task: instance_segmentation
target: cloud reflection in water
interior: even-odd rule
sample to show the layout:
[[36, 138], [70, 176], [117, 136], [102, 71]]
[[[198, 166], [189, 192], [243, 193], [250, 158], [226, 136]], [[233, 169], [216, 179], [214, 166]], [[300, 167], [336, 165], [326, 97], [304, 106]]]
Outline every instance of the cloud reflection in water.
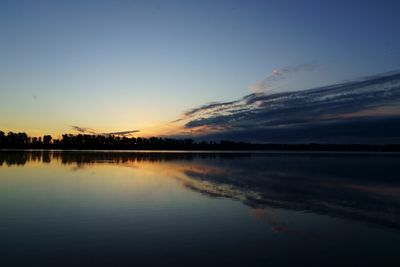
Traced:
[[[59, 162], [64, 165], [71, 165], [72, 169], [83, 168], [88, 165], [105, 164], [118, 164], [164, 174], [181, 182], [186, 188], [211, 197], [218, 197], [235, 199], [250, 207], [255, 217], [260, 218], [265, 217], [262, 213], [271, 208], [275, 208], [314, 213], [366, 222], [381, 226], [400, 229], [400, 183], [396, 178], [396, 172], [400, 157], [393, 154], [340, 154], [254, 153], [155, 153], [137, 152], [133, 153], [119, 152], [66, 152], [32, 151], [30, 152], [0, 152], [0, 166], [18, 166], [35, 162]], [[275, 227], [275, 231], [285, 231], [283, 227]]]

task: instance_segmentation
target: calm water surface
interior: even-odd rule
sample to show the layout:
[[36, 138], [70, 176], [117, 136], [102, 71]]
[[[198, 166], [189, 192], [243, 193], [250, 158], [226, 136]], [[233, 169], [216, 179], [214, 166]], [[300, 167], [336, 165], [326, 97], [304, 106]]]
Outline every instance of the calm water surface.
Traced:
[[393, 154], [243, 153], [171, 153], [123, 152], [1, 151], [0, 156], [0, 256], [1, 266], [189, 266], [400, 266], [400, 156]]

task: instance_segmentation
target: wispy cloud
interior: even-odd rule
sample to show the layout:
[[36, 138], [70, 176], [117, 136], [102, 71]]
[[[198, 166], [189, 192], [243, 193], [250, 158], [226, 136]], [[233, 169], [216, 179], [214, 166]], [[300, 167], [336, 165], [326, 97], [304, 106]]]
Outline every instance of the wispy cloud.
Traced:
[[260, 93], [269, 91], [273, 89], [279, 81], [281, 81], [287, 79], [291, 74], [304, 72], [308, 72], [316, 70], [319, 66], [318, 64], [314, 63], [310, 63], [306, 64], [301, 64], [301, 65], [285, 67], [286, 68], [274, 69], [268, 76], [263, 79], [258, 81], [253, 85], [249, 86], [250, 91], [254, 93]]
[[103, 133], [103, 135], [111, 135], [124, 136], [131, 135], [131, 134], [140, 132], [140, 130], [130, 130], [128, 131], [121, 131], [117, 132]]
[[71, 127], [73, 130], [83, 134], [97, 134], [95, 130], [91, 128], [76, 126], [77, 125], [72, 125]]
[[106, 132], [108, 133], [97, 131], [94, 129], [86, 127], [82, 127], [74, 125], [70, 127], [74, 130], [82, 134], [88, 134], [101, 135], [108, 136], [112, 135], [119, 136], [128, 136], [134, 133], [140, 132], [140, 130], [130, 130], [124, 131]]

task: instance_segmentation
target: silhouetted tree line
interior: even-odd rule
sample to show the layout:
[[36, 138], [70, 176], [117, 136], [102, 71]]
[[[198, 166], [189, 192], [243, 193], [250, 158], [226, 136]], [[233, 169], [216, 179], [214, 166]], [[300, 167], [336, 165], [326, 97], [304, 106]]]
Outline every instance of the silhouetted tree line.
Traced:
[[248, 143], [244, 142], [222, 141], [217, 142], [213, 141], [205, 142], [207, 141], [196, 142], [191, 139], [178, 139], [155, 137], [146, 138], [138, 137], [123, 137], [111, 135], [107, 136], [102, 135], [72, 134], [63, 134], [61, 139], [53, 139], [49, 134], [42, 137], [31, 137], [22, 132], [18, 133], [10, 132], [6, 134], [0, 130], [0, 149], [65, 149], [88, 150], [283, 150], [306, 151], [400, 151], [400, 144], [379, 145], [363, 144], [262, 144]]

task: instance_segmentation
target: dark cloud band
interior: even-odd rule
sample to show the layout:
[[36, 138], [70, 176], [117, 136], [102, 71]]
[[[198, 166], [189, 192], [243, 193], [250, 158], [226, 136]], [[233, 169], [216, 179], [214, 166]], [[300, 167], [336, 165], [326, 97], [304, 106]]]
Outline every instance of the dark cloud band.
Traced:
[[[328, 131], [332, 137], [340, 135], [355, 137], [363, 137], [370, 136], [369, 132], [375, 132], [374, 127], [379, 127], [381, 121], [375, 118], [400, 118], [400, 73], [381, 76], [376, 76], [360, 81], [350, 82], [306, 90], [267, 95], [261, 93], [248, 95], [238, 100], [229, 102], [208, 104], [191, 110], [184, 114], [185, 128], [190, 129], [212, 128], [229, 129], [229, 132], [221, 131], [213, 135], [236, 137], [233, 135], [261, 140], [266, 141], [279, 139], [280, 141], [300, 139], [324, 139], [315, 137], [316, 133], [312, 131]], [[373, 126], [370, 121], [364, 125], [362, 129], [353, 129], [349, 135], [349, 127], [346, 123], [354, 123], [366, 119], [373, 119]], [[387, 127], [391, 124], [385, 124], [385, 135], [389, 136], [388, 130], [397, 131], [396, 127]], [[326, 140], [332, 140], [326, 132], [323, 135]], [[273, 135], [278, 133], [286, 138], [279, 138]], [[385, 108], [390, 108], [390, 114], [385, 114]], [[348, 131], [341, 135], [340, 129]], [[314, 135], [314, 138], [306, 138], [308, 131], [308, 136]], [[400, 129], [397, 134], [400, 143]], [[204, 135], [210, 134], [205, 131]], [[399, 107], [398, 112], [395, 107]]]

